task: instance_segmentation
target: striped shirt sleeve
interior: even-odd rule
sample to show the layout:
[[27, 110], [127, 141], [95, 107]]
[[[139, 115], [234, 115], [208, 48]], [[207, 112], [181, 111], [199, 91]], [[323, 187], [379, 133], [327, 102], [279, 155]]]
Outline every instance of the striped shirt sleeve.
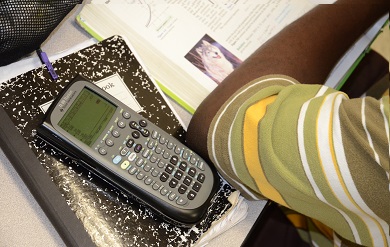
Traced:
[[350, 99], [343, 93], [321, 85], [302, 85], [292, 78], [280, 75], [271, 75], [252, 81], [235, 93], [220, 109], [213, 120], [208, 133], [208, 144], [209, 156], [221, 174], [228, 181], [248, 199], [268, 198], [286, 207], [318, 220], [331, 228], [341, 237], [358, 244], [370, 246], [389, 246], [390, 200], [389, 167], [389, 96], [385, 97], [380, 100], [370, 98]]

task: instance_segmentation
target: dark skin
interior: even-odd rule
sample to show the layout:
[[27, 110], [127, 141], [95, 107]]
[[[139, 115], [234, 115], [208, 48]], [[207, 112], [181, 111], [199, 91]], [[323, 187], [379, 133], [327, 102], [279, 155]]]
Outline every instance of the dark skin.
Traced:
[[304, 84], [314, 84], [323, 83], [334, 66], [351, 45], [377, 20], [389, 11], [389, 3], [381, 0], [368, 1], [352, 0], [341, 0], [332, 5], [326, 4], [318, 6], [291, 24], [263, 45], [223, 81], [201, 104], [197, 109], [189, 125], [187, 133], [187, 144], [196, 152], [206, 159], [209, 159], [207, 148], [207, 134], [211, 121], [224, 102], [241, 87], [254, 79], [271, 74], [282, 74], [290, 76]]

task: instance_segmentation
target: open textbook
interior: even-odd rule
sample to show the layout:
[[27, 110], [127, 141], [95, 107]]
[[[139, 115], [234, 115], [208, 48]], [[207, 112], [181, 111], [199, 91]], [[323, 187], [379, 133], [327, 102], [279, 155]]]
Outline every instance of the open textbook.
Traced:
[[[153, 76], [158, 82], [163, 91], [189, 111], [193, 112], [201, 102], [219, 83], [228, 74], [259, 47], [263, 43], [289, 23], [314, 6], [311, 2], [299, 0], [300, 4], [295, 4], [290, 0], [278, 0], [271, 4], [222, 4], [205, 0], [188, 1], [154, 0], [143, 1], [146, 4], [115, 4], [119, 3], [128, 3], [129, 1], [110, 0], [110, 4], [88, 4], [83, 8], [78, 17], [79, 24], [99, 40], [117, 33], [127, 37], [135, 48]], [[92, 3], [104, 3], [108, 1], [92, 1]]]
[[[192, 114], [205, 97], [231, 72], [260, 46], [289, 24], [314, 7], [320, 1], [308, 0], [283, 0], [251, 1], [247, 0], [231, 1], [185, 0], [144, 0], [140, 1], [128, 0], [92, 0], [92, 4], [85, 5], [77, 18], [79, 24], [88, 31], [91, 35], [100, 40], [116, 34], [120, 34], [128, 38], [163, 91]], [[353, 64], [372, 41], [372, 36], [356, 51], [352, 52], [353, 56], [345, 61], [352, 63], [346, 66], [340, 65], [329, 83], [333, 87], [337, 87]], [[384, 23], [371, 33], [376, 34]]]

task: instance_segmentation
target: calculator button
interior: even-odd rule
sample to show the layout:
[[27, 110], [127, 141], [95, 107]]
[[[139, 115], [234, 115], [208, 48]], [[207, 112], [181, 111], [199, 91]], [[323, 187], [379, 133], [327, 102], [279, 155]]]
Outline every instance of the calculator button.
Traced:
[[141, 158], [136, 161], [136, 165], [140, 167], [144, 164], [144, 159]]
[[165, 169], [166, 172], [170, 174], [172, 174], [173, 170], [174, 172], [174, 167], [170, 164], [169, 163]]
[[142, 145], [140, 144], [136, 144], [134, 148], [134, 151], [138, 153], [142, 150]]
[[113, 137], [118, 138], [120, 136], [120, 132], [117, 130], [113, 130], [111, 133]]
[[161, 145], [162, 144], [165, 144], [166, 142], [166, 138], [164, 137], [160, 137], [159, 141]]
[[106, 139], [105, 142], [106, 145], [110, 147], [114, 145], [114, 142], [110, 139]]
[[192, 167], [190, 169], [189, 167], [188, 173], [187, 171], [188, 175], [190, 175], [191, 177], [195, 177], [196, 173], [196, 169]]
[[157, 165], [159, 168], [164, 168], [165, 164], [164, 162], [160, 161], [159, 161]]
[[152, 186], [152, 187], [154, 190], [158, 190], [161, 186], [159, 183], [155, 182]]
[[132, 166], [128, 171], [129, 174], [133, 175], [137, 173], [138, 171], [138, 169], [134, 166]]
[[131, 121], [129, 124], [130, 127], [134, 129], [139, 129], [139, 125], [134, 121]]
[[198, 162], [198, 165], [197, 165], [200, 170], [204, 171], [205, 169], [205, 163], [202, 161]]
[[117, 126], [120, 128], [124, 128], [126, 126], [125, 122], [120, 120], [120, 121], [117, 122]]
[[185, 205], [188, 201], [184, 198], [179, 197], [176, 202], [178, 205]]
[[196, 192], [192, 191], [189, 191], [188, 196], [187, 194], [187, 198], [190, 200], [193, 200], [196, 196], [197, 195]]
[[132, 153], [128, 156], [128, 160], [131, 162], [135, 160], [137, 156], [136, 153], [132, 152], [134, 153]]
[[136, 176], [137, 179], [142, 180], [145, 176], [145, 172], [144, 174], [141, 170]]
[[146, 164], [143, 168], [146, 172], [149, 172], [152, 168], [150, 165]]
[[128, 119], [132, 116], [131, 115], [129, 112], [125, 111], [124, 112], [123, 110], [122, 115], [125, 119]]
[[121, 149], [123, 150], [120, 151], [120, 153], [122, 156], [126, 156], [129, 151], [129, 148], [125, 147]]
[[187, 187], [184, 185], [180, 185], [178, 189], [178, 191], [180, 194], [184, 194], [187, 190]]
[[192, 182], [193, 181], [192, 178], [191, 178], [188, 176], [186, 176], [183, 181], [184, 184], [188, 186], [190, 186], [190, 185]]
[[114, 164], [118, 164], [122, 159], [123, 158], [119, 155], [118, 154], [115, 158], [114, 156], [113, 162]]
[[189, 155], [190, 157], [190, 152], [188, 149], [184, 151], [182, 155], [183, 159], [188, 159]]
[[165, 152], [162, 154], [165, 159], [168, 159], [170, 157], [170, 153], [169, 152]]
[[126, 160], [122, 162], [120, 166], [121, 168], [121, 169], [125, 170], [130, 166], [130, 162]]
[[202, 173], [200, 173], [197, 178], [197, 180], [201, 183], [203, 183], [205, 180], [205, 175]]
[[151, 137], [154, 139], [157, 139], [159, 135], [157, 131], [153, 130], [152, 133]]
[[159, 170], [158, 169], [154, 169], [151, 174], [152, 174], [153, 177], [157, 177], [159, 174]]
[[130, 148], [132, 148], [135, 142], [134, 139], [130, 139], [126, 142], [126, 146]]
[[197, 158], [192, 155], [190, 158], [190, 163], [194, 165], [196, 163], [197, 159]]
[[104, 148], [102, 147], [98, 149], [98, 152], [102, 155], [106, 155], [107, 154], [107, 150]]
[[150, 139], [147, 144], [148, 148], [152, 149], [156, 146], [157, 142], [155, 140], [151, 139]]
[[145, 149], [143, 153], [142, 152], [142, 156], [145, 158], [148, 158], [151, 153], [150, 149]]
[[153, 181], [153, 179], [149, 177], [147, 177], [144, 181], [144, 182], [146, 185], [150, 185]]
[[150, 133], [148, 129], [143, 129], [139, 130], [144, 137], [149, 137]]
[[200, 188], [201, 188], [201, 184], [197, 182], [195, 182], [192, 188], [194, 191], [199, 192]]
[[133, 131], [132, 133], [132, 137], [136, 139], [139, 139], [140, 137], [140, 133], [137, 131]]
[[165, 195], [164, 196], [170, 191], [168, 189], [164, 188], [163, 187], [160, 191], [161, 195]]
[[183, 172], [179, 170], [177, 170], [174, 175], [175, 178], [179, 180], [181, 180], [181, 179], [183, 176]]
[[179, 146], [176, 146], [174, 150], [174, 152], [178, 155], [180, 155], [182, 150], [183, 149]]
[[147, 121], [143, 119], [139, 120], [139, 125], [142, 127], [146, 127], [147, 125]]
[[171, 162], [173, 165], [177, 165], [178, 161], [179, 160], [177, 156], [173, 155], [170, 160], [170, 164]]
[[168, 142], [167, 144], [167, 148], [171, 150], [172, 148], [173, 150], [174, 144], [172, 142]]
[[178, 184], [178, 181], [175, 179], [171, 179], [170, 183], [169, 181], [169, 185], [171, 188], [175, 188]]
[[168, 180], [169, 176], [167, 173], [163, 172], [160, 177], [160, 179], [162, 182], [166, 182]]
[[179, 169], [182, 169], [180, 170], [185, 171], [186, 170], [188, 165], [187, 164], [186, 162], [181, 162], [179, 165]]
[[154, 154], [152, 154], [149, 160], [150, 160], [151, 163], [156, 163], [158, 161], [158, 157]]
[[161, 154], [163, 151], [163, 149], [159, 146], [158, 145], [155, 149], [155, 151], [157, 154]]
[[168, 197], [171, 201], [175, 200], [176, 198], [176, 194], [172, 192]]

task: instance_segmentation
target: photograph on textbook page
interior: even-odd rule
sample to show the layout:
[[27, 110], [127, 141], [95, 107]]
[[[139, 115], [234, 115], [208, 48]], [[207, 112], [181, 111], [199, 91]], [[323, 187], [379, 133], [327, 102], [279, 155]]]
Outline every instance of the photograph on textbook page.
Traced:
[[189, 61], [206, 75], [218, 84], [230, 74], [243, 61], [236, 57], [233, 53], [229, 51], [219, 43], [206, 34], [191, 50], [188, 54], [185, 55], [185, 58]]

